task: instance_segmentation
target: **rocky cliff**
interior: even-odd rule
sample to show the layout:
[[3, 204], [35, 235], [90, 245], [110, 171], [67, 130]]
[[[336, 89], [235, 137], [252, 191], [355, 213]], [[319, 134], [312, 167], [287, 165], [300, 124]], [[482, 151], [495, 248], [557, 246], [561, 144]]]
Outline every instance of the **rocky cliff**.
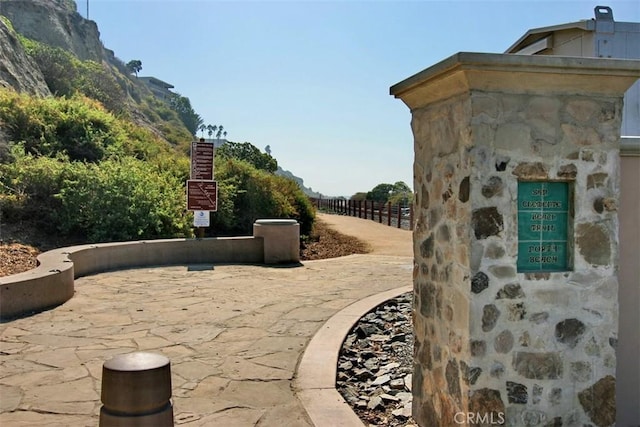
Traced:
[[101, 62], [108, 54], [105, 50], [100, 40], [100, 35], [96, 22], [84, 19], [77, 11], [75, 2], [71, 0], [0, 0], [0, 15], [6, 16], [11, 22], [16, 31], [28, 38], [42, 42], [52, 46], [56, 46], [73, 53], [80, 59]]
[[[153, 107], [145, 106], [151, 111], [150, 115], [143, 112], [140, 106], [143, 100], [153, 98], [152, 94], [143, 82], [131, 77], [123, 62], [116, 58], [113, 52], [102, 45], [97, 25], [94, 21], [86, 20], [77, 12], [75, 0], [0, 0], [0, 86], [8, 87], [22, 93], [39, 96], [60, 95], [69, 95], [64, 89], [77, 90], [102, 103], [109, 110], [115, 106], [128, 112], [132, 121], [138, 125], [148, 129], [161, 138], [166, 138], [162, 129], [171, 129], [172, 141], [176, 143], [176, 138], [189, 138], [188, 130], [175, 122], [178, 118], [171, 124], [159, 118], [154, 114]], [[27, 55], [17, 35], [63, 50], [85, 62], [89, 60], [103, 65], [103, 73], [95, 76], [95, 83], [102, 97], [95, 97], [96, 91], [82, 92], [81, 88], [62, 86], [62, 92], [56, 84], [62, 81], [54, 68], [47, 70], [31, 56]], [[7, 139], [0, 122], [0, 145], [6, 145]], [[46, 73], [53, 70], [53, 74]]]
[[25, 37], [51, 46], [58, 47], [73, 54], [80, 59], [112, 64], [122, 68], [123, 64], [119, 64], [112, 51], [105, 48], [100, 40], [100, 34], [96, 23], [83, 18], [77, 11], [75, 0], [0, 0], [0, 37], [0, 85], [11, 87], [17, 91], [41, 96], [50, 94], [41, 72], [35, 64], [25, 53], [16, 36], [16, 32]]
[[24, 51], [14, 31], [4, 20], [0, 19], [0, 86], [12, 88], [16, 91], [38, 96], [45, 96], [50, 95], [49, 89], [39, 68], [29, 56]]

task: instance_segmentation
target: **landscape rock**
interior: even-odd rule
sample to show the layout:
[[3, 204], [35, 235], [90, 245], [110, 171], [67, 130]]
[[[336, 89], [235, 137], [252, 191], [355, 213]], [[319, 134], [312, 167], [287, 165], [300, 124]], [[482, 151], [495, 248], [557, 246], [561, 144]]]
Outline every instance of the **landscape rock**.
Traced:
[[413, 397], [411, 391], [413, 364], [413, 334], [411, 317], [412, 307], [412, 293], [410, 292], [382, 304], [364, 316], [360, 320], [352, 329], [345, 340], [339, 357], [336, 387], [345, 399], [366, 425], [403, 426], [414, 426], [411, 416]]

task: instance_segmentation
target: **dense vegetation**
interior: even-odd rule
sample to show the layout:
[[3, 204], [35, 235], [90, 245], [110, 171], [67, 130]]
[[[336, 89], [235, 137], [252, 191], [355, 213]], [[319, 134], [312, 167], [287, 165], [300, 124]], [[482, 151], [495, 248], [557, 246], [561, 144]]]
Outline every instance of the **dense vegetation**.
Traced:
[[367, 192], [361, 192], [354, 194], [351, 198], [351, 200], [372, 200], [381, 203], [387, 203], [389, 202], [394, 205], [399, 204], [405, 206], [407, 206], [413, 202], [413, 195], [410, 187], [402, 181], [399, 181], [393, 184], [385, 183], [378, 184], [371, 190]]
[[[192, 236], [192, 214], [186, 211], [185, 182], [189, 174], [188, 148], [197, 128], [202, 122], [185, 97], [178, 95], [168, 105], [152, 97], [122, 65], [121, 69], [90, 61], [81, 61], [68, 52], [23, 38], [22, 44], [42, 70], [50, 90], [55, 96], [43, 99], [17, 93], [0, 87], [0, 222], [27, 222], [42, 231], [75, 240], [90, 242]], [[214, 164], [219, 191], [218, 212], [212, 215], [212, 229], [216, 235], [249, 234], [256, 218], [285, 217], [299, 219], [303, 235], [310, 232], [314, 217], [313, 206], [294, 181], [274, 175], [278, 163], [268, 154], [262, 153], [250, 143], [229, 143], [228, 147], [220, 149]]]

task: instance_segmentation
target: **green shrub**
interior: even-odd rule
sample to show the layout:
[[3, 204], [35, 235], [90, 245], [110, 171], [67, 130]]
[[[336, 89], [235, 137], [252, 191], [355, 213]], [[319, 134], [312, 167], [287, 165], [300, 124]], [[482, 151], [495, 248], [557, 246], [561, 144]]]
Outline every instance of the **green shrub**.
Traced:
[[2, 121], [12, 141], [23, 141], [26, 152], [36, 155], [54, 156], [60, 153], [68, 155], [71, 160], [83, 160], [95, 162], [103, 158], [109, 148], [115, 149], [125, 143], [126, 135], [116, 118], [102, 108], [94, 101], [78, 96], [70, 98], [51, 98], [41, 99], [18, 94], [12, 91], [0, 89], [0, 123]]
[[274, 173], [278, 168], [277, 161], [269, 154], [263, 153], [256, 147], [249, 142], [239, 143], [229, 141], [223, 145], [217, 150], [216, 155], [223, 158], [234, 158], [248, 162], [249, 164], [258, 169]]
[[107, 160], [98, 164], [66, 161], [62, 158], [36, 157], [15, 152], [16, 159], [15, 163], [0, 165], [0, 177], [4, 194], [1, 198], [14, 220], [31, 218], [39, 220], [40, 225], [48, 231], [58, 233], [63, 236], [83, 236], [90, 242], [179, 237], [190, 236], [190, 220], [185, 211], [184, 185], [180, 179], [150, 163], [128, 157]]
[[[7, 131], [10, 141], [22, 142], [27, 153], [52, 157], [62, 153], [72, 160], [96, 162], [113, 155], [130, 155], [139, 159], [150, 160], [162, 155], [177, 156], [182, 163], [188, 161], [183, 153], [175, 150], [164, 140], [146, 128], [140, 127], [125, 119], [116, 117], [95, 101], [79, 95], [69, 98], [50, 98], [42, 99], [18, 94], [12, 91], [0, 88], [0, 122]], [[178, 141], [190, 141], [186, 130], [179, 126], [175, 129], [168, 125], [167, 130]]]
[[44, 44], [27, 38], [23, 36], [18, 36], [27, 54], [34, 59], [43, 75], [48, 87], [52, 94], [59, 96], [69, 96], [74, 94], [76, 90], [76, 83], [79, 76], [79, 69], [80, 61], [72, 54], [62, 49]]
[[63, 206], [55, 215], [61, 232], [75, 234], [79, 233], [86, 234], [91, 241], [131, 240], [168, 237], [184, 237], [190, 234], [190, 225], [185, 210], [185, 197], [182, 183], [175, 177], [160, 171], [150, 164], [131, 158], [125, 158], [121, 160], [110, 160], [102, 162], [98, 165], [84, 164], [85, 168], [78, 168], [77, 174], [65, 180], [63, 187], [57, 196]]
[[94, 61], [84, 61], [79, 64], [76, 85], [77, 91], [90, 98], [98, 101], [109, 111], [116, 113], [123, 113], [126, 103], [126, 96], [123, 89], [108, 68]]
[[126, 93], [120, 82], [117, 81], [110, 69], [106, 66], [91, 60], [81, 61], [71, 53], [59, 48], [35, 41], [21, 36], [20, 39], [28, 55], [34, 59], [42, 73], [51, 93], [57, 96], [71, 96], [80, 93], [103, 104], [104, 107], [113, 112], [123, 112], [126, 101]]
[[250, 234], [255, 220], [262, 218], [292, 218], [298, 220], [301, 225], [301, 235], [310, 233], [315, 215], [314, 208], [306, 196], [294, 181], [255, 168], [244, 161], [232, 159], [217, 158], [216, 167], [216, 178], [219, 188], [219, 211], [212, 216], [212, 226], [216, 229], [235, 234]]
[[63, 156], [56, 158], [41, 157], [37, 158], [31, 155], [25, 155], [22, 146], [14, 146], [12, 150], [14, 162], [0, 165], [0, 196], [3, 202], [2, 208], [5, 215], [5, 220], [18, 221], [31, 219], [42, 228], [48, 231], [55, 231], [55, 226], [51, 223], [49, 215], [60, 208], [60, 202], [53, 196], [58, 193], [65, 177], [69, 171], [69, 162]]

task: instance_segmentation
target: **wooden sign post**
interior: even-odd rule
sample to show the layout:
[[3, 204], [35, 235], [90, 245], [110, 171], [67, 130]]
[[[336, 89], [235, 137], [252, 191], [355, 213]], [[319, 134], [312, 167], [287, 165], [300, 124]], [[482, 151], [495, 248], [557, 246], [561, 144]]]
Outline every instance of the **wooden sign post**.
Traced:
[[191, 179], [187, 181], [187, 209], [194, 212], [194, 224], [198, 238], [203, 238], [205, 229], [209, 223], [209, 213], [217, 211], [217, 183], [214, 179], [214, 161], [215, 149], [214, 144], [205, 142], [203, 138], [198, 141], [194, 141], [191, 145], [191, 164], [190, 175]]

